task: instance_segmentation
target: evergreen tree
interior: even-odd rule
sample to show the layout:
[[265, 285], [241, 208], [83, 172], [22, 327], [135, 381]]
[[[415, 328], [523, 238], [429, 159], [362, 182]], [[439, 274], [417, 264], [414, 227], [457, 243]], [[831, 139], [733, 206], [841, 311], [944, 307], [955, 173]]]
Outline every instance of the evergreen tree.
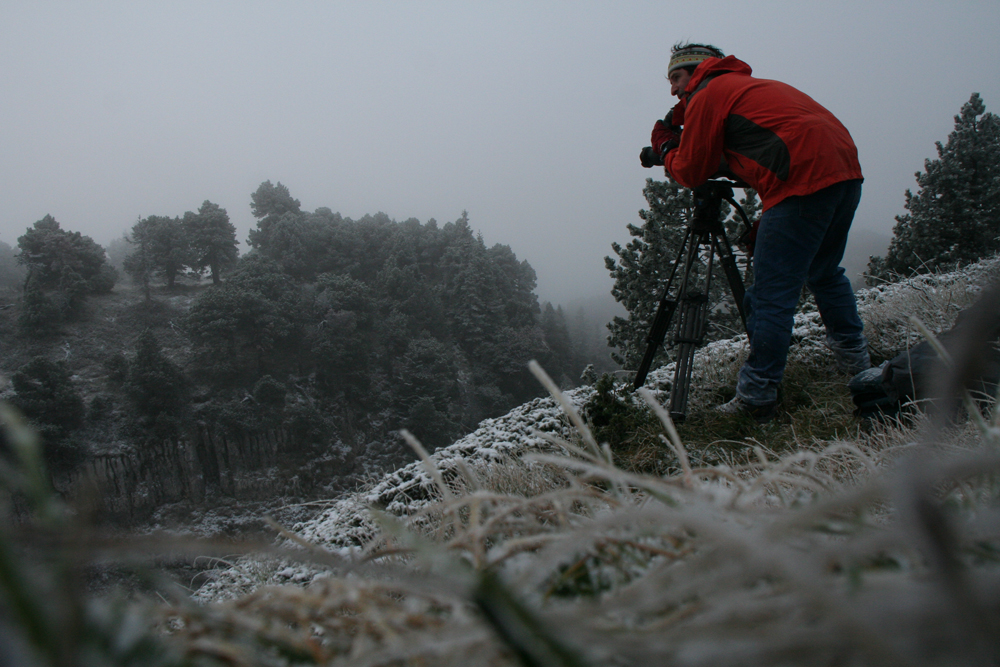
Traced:
[[85, 412], [84, 402], [73, 386], [70, 372], [64, 363], [52, 361], [38, 355], [11, 375], [11, 383], [15, 392], [11, 401], [38, 430], [44, 442], [46, 457], [52, 465], [61, 466], [73, 463], [80, 454], [66, 443], [67, 436], [83, 423]]
[[434, 448], [449, 444], [459, 435], [458, 425], [450, 413], [458, 411], [458, 366], [455, 351], [452, 346], [428, 336], [421, 336], [410, 341], [404, 354], [394, 366], [394, 391], [397, 407], [401, 414], [403, 426], [411, 431], [427, 445]]
[[25, 289], [31, 288], [40, 290], [63, 316], [79, 309], [87, 294], [109, 292], [113, 287], [118, 273], [106, 261], [104, 249], [90, 238], [79, 233], [63, 230], [58, 222], [49, 214], [18, 238], [19, 253], [17, 257], [19, 263], [27, 267]]
[[195, 299], [186, 318], [188, 332], [196, 346], [195, 352], [203, 370], [216, 384], [234, 380], [256, 380], [266, 373], [274, 374], [285, 362], [285, 357], [298, 354], [297, 343], [301, 334], [300, 317], [300, 292], [292, 280], [282, 272], [277, 264], [252, 252], [240, 261], [226, 283], [205, 291]]
[[144, 296], [147, 302], [151, 300], [150, 284], [155, 267], [152, 245], [152, 238], [142, 232], [143, 221], [139, 221], [133, 227], [131, 238], [127, 239], [133, 247], [132, 251], [125, 257], [122, 266], [126, 274], [132, 279], [133, 283], [139, 284], [143, 288]]
[[192, 260], [190, 246], [180, 219], [163, 216], [150, 216], [138, 221], [133, 227], [128, 241], [133, 247], [133, 251], [124, 259], [123, 268], [135, 281], [143, 285], [149, 298], [148, 292], [150, 279], [155, 275], [162, 275], [169, 289], [173, 287], [177, 277]]
[[605, 263], [614, 281], [611, 295], [629, 311], [627, 319], [617, 315], [608, 326], [610, 333], [607, 344], [617, 350], [611, 356], [625, 368], [637, 368], [644, 352], [644, 341], [654, 317], [659, 299], [667, 281], [691, 215], [691, 192], [672, 181], [663, 182], [647, 179], [643, 193], [649, 205], [649, 210], [641, 210], [639, 214], [644, 223], [641, 227], [631, 224], [626, 227], [633, 238], [624, 248], [616, 243], [611, 244], [617, 260], [606, 256]]
[[24, 284], [26, 273], [24, 267], [19, 264], [17, 260], [17, 253], [6, 243], [0, 241], [0, 287], [4, 287], [12, 289], [20, 289]]
[[996, 254], [1000, 249], [1000, 118], [985, 111], [985, 106], [978, 93], [973, 93], [969, 101], [963, 105], [946, 143], [936, 142], [938, 160], [925, 160], [925, 171], [915, 173], [919, 190], [915, 195], [908, 189], [905, 194], [905, 207], [909, 213], [897, 217], [893, 238], [885, 258], [872, 256], [866, 276], [869, 285], [896, 276], [906, 276], [938, 270], [947, 270]]
[[230, 221], [226, 210], [206, 199], [197, 213], [186, 212], [183, 219], [184, 232], [192, 250], [192, 267], [198, 270], [209, 269], [214, 284], [219, 284], [222, 271], [234, 265], [238, 257], [238, 253], [235, 227]]
[[53, 325], [58, 324], [61, 318], [61, 308], [49, 298], [40, 286], [37, 278], [29, 277], [26, 282], [23, 293], [18, 321], [21, 332], [27, 335], [35, 336], [53, 333]]
[[175, 436], [179, 428], [179, 418], [186, 401], [187, 383], [181, 370], [164, 354], [158, 341], [151, 331], [146, 330], [140, 336], [137, 342], [135, 357], [128, 365], [125, 387], [129, 401], [140, 419], [140, 423], [158, 437], [163, 438]]
[[[609, 326], [608, 344], [617, 350], [610, 356], [627, 370], [637, 368], [645, 350], [645, 340], [676, 260], [680, 259], [673, 285], [675, 292], [679, 287], [684, 259], [677, 256], [685, 234], [693, 218], [693, 199], [691, 191], [672, 181], [660, 182], [648, 179], [643, 192], [650, 209], [639, 211], [644, 223], [641, 227], [629, 224], [627, 229], [634, 238], [624, 249], [617, 243], [611, 244], [618, 260], [606, 256], [605, 264], [615, 282], [611, 295], [628, 310], [628, 318], [615, 316]], [[706, 340], [715, 340], [737, 334], [743, 329], [729, 284], [717, 255], [712, 262], [713, 268], [708, 298], [709, 312]], [[723, 201], [720, 216], [739, 265], [746, 266], [746, 256], [735, 245], [742, 221], [727, 203]], [[692, 264], [689, 280], [700, 287], [707, 269], [708, 250], [703, 248], [699, 260]], [[751, 220], [759, 209], [755, 191], [747, 189], [740, 204]], [[662, 361], [664, 345], [658, 352]], [[669, 335], [664, 344], [670, 344]]]
[[366, 398], [374, 369], [372, 361], [380, 334], [376, 326], [379, 305], [371, 288], [347, 276], [322, 274], [316, 283], [316, 293], [312, 307], [314, 325], [311, 329], [308, 342], [316, 369], [316, 382], [326, 395], [351, 405], [356, 405]]
[[288, 188], [279, 182], [274, 186], [269, 180], [262, 183], [255, 192], [251, 194], [251, 212], [258, 221], [256, 230], [250, 230], [248, 241], [248, 245], [252, 248], [265, 251], [270, 246], [272, 226], [287, 215], [291, 215], [290, 219], [296, 219], [301, 213], [300, 202], [292, 197]]

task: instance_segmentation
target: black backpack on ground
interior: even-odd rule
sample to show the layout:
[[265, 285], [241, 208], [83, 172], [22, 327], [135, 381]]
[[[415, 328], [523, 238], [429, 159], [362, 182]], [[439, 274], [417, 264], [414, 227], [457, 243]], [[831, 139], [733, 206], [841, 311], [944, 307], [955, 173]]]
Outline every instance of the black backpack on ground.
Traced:
[[[856, 409], [854, 414], [860, 418], [895, 416], [903, 405], [919, 402], [932, 397], [934, 387], [929, 386], [939, 364], [939, 356], [930, 343], [923, 341], [877, 367], [871, 368], [856, 375], [848, 383]], [[996, 396], [997, 387], [1000, 382], [1000, 331], [994, 331], [993, 344], [986, 347], [980, 358], [976, 375], [966, 386], [981, 405]], [[957, 339], [956, 332], [963, 323], [964, 311], [956, 321], [955, 327], [940, 335], [938, 339], [946, 349], [951, 349]]]

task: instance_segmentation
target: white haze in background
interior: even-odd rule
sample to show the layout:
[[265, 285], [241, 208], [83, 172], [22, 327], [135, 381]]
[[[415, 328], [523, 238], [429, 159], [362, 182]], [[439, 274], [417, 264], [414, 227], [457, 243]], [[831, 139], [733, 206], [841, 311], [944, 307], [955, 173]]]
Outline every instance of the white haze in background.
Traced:
[[454, 221], [465, 209], [487, 244], [506, 243], [538, 271], [540, 298], [560, 302], [609, 291], [611, 283], [602, 263], [612, 241], [627, 242], [626, 223], [638, 223], [644, 180], [663, 171], [641, 169], [637, 157], [653, 122], [673, 105], [664, 77], [670, 44], [679, 40], [711, 42], [751, 64], [757, 76], [783, 80], [807, 92], [841, 118], [858, 143], [866, 181], [854, 237], [863, 254], [882, 251], [914, 175], [952, 128], [954, 116], [973, 91], [981, 93], [989, 111], [1000, 111], [1000, 2], [677, 3], [517, 2], [498, 3], [272, 2], [7, 2], [0, 9], [0, 240], [13, 245], [26, 228], [49, 212], [65, 226], [107, 244], [145, 215], [180, 215], [209, 199], [227, 209], [242, 242], [255, 222], [249, 212], [250, 195], [263, 180], [285, 183], [308, 211], [324, 205], [354, 219], [381, 210], [396, 219]]

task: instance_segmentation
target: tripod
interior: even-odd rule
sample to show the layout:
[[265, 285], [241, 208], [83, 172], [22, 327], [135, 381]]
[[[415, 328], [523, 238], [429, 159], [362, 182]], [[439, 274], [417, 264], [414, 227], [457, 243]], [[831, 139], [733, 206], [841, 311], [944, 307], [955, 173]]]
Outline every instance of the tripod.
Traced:
[[[746, 329], [746, 317], [743, 304], [745, 289], [730, 242], [720, 221], [722, 200], [735, 208], [749, 231], [751, 225], [744, 211], [734, 200], [732, 188], [738, 184], [725, 180], [711, 180], [693, 190], [694, 206], [693, 220], [687, 229], [646, 340], [646, 350], [633, 383], [634, 390], [643, 385], [659, 346], [663, 343], [675, 312], [679, 315], [674, 341], [678, 348], [674, 379], [671, 388], [669, 413], [677, 423], [685, 419], [695, 349], [704, 343], [708, 314], [713, 262], [716, 254], [725, 274], [743, 324]], [[693, 266], [700, 264], [703, 251], [707, 256], [704, 277], [699, 280], [692, 272]], [[675, 294], [671, 290], [683, 257], [683, 267], [679, 287]]]

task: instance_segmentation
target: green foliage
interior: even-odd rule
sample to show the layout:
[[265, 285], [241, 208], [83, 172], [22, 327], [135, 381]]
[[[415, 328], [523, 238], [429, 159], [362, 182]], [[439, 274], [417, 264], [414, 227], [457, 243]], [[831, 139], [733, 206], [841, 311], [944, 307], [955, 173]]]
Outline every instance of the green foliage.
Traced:
[[[20, 251], [16, 259], [27, 268], [28, 277], [24, 287], [40, 290], [59, 312], [59, 317], [64, 317], [79, 310], [87, 294], [109, 292], [117, 281], [117, 272], [107, 264], [104, 249], [90, 238], [79, 233], [64, 231], [52, 216], [47, 215], [17, 240]], [[30, 327], [47, 318], [47, 307], [40, 305], [42, 301], [33, 295], [32, 313], [25, 317], [21, 324]]]
[[288, 395], [288, 387], [269, 375], [264, 375], [254, 385], [251, 392], [251, 396], [254, 407], [257, 428], [273, 428], [281, 426], [286, 420], [286, 399]]
[[104, 360], [104, 368], [110, 381], [117, 384], [123, 384], [128, 376], [128, 369], [129, 363], [126, 357], [118, 351]]
[[997, 216], [1000, 209], [1000, 118], [987, 111], [978, 93], [974, 93], [955, 118], [955, 126], [946, 143], [936, 142], [938, 160], [925, 160], [925, 171], [915, 173], [919, 190], [915, 195], [908, 189], [905, 194], [905, 207], [909, 213], [897, 217], [892, 241], [885, 257], [872, 257], [865, 277], [869, 284], [900, 277], [956, 268], [1000, 252], [1000, 227]]
[[611, 293], [628, 311], [628, 318], [616, 316], [609, 326], [609, 345], [617, 350], [612, 357], [625, 368], [635, 368], [641, 360], [644, 349], [643, 342], [656, 311], [657, 301], [669, 278], [670, 263], [675, 257], [683, 239], [685, 225], [690, 221], [691, 193], [673, 182], [660, 182], [648, 178], [643, 192], [650, 208], [639, 213], [644, 223], [641, 227], [630, 224], [626, 227], [633, 238], [625, 248], [614, 242], [611, 247], [619, 259], [605, 258], [605, 264], [615, 282]]
[[[116, 355], [105, 361], [110, 387], [134, 435], [170, 437], [188, 418], [222, 423], [236, 430], [295, 422], [297, 430], [314, 435], [335, 428], [346, 443], [384, 442], [388, 432], [406, 426], [433, 447], [447, 443], [477, 423], [543, 393], [527, 369], [529, 359], [550, 360], [566, 386], [577, 373], [567, 326], [560, 308], [542, 315], [534, 292], [536, 277], [533, 268], [502, 243], [489, 248], [470, 226], [467, 214], [443, 225], [411, 219], [398, 223], [381, 213], [351, 221], [325, 207], [307, 213], [282, 184], [263, 183], [251, 197], [251, 208], [258, 221], [249, 241], [254, 249], [243, 258], [236, 257], [234, 229], [225, 210], [209, 201], [180, 219], [154, 215], [136, 221], [128, 235], [129, 253], [122, 260], [124, 270], [145, 287], [160, 279], [168, 285], [186, 267], [212, 270], [215, 284], [200, 290], [173, 333], [186, 336], [192, 358], [184, 360], [192, 378], [205, 387], [192, 407], [184, 373], [168, 360], [152, 333], [168, 323], [161, 307], [134, 309], [128, 320], [151, 329], [138, 341], [135, 357]], [[37, 271], [24, 298], [23, 320], [32, 333], [51, 330], [61, 311], [60, 294], [41, 285], [42, 273]], [[51, 235], [60, 231], [55, 221], [41, 221], [37, 227]]]
[[[662, 183], [648, 178], [643, 193], [650, 207], [639, 214], [644, 223], [641, 227], [629, 224], [628, 229], [633, 239], [625, 248], [614, 242], [612, 248], [617, 258], [605, 257], [605, 264], [614, 281], [611, 295], [629, 311], [627, 319], [616, 315], [609, 327], [609, 345], [618, 351], [611, 356], [625, 368], [634, 369], [640, 362], [645, 350], [645, 341], [662, 295], [668, 281], [693, 213], [691, 192], [672, 181]], [[707, 341], [734, 336], [742, 327], [728, 284], [719, 262], [715, 261], [709, 298], [710, 308]], [[741, 205], [750, 217], [758, 210], [754, 191], [748, 189]], [[699, 280], [706, 267], [703, 261], [693, 264], [691, 280]], [[734, 220], [726, 223], [730, 240], [734, 240], [737, 226]], [[666, 360], [666, 351], [661, 346], [654, 367]], [[673, 286], [676, 291], [683, 265], [682, 257]], [[724, 202], [721, 213], [723, 219], [730, 214], [730, 207]]]
[[277, 262], [287, 274], [299, 280], [314, 280], [317, 274], [329, 269], [328, 257], [337, 245], [336, 234], [340, 216], [333, 214], [327, 209], [321, 209], [312, 215], [301, 211], [299, 201], [291, 197], [287, 187], [280, 183], [273, 185], [267, 180], [251, 196], [251, 211], [258, 220], [257, 229], [250, 231], [248, 244], [264, 256]]
[[171, 289], [174, 285], [177, 277], [189, 264], [193, 264], [192, 251], [185, 228], [180, 219], [161, 216], [150, 216], [137, 222], [132, 228], [128, 241], [133, 247], [132, 252], [124, 259], [123, 267], [136, 283], [143, 285], [149, 298], [149, 283], [154, 276], [161, 275]]
[[461, 434], [457, 419], [459, 392], [458, 379], [458, 356], [452, 347], [436, 339], [425, 336], [410, 341], [404, 354], [395, 368], [393, 385], [403, 420], [401, 425], [411, 431], [427, 445], [434, 448], [448, 444]]
[[[207, 377], [216, 386], [257, 381], [262, 375], [308, 377], [311, 391], [349, 434], [376, 414], [387, 428], [409, 427], [432, 446], [445, 443], [462, 430], [541, 393], [527, 369], [527, 361], [549, 354], [535, 294], [535, 271], [503, 244], [488, 248], [470, 227], [467, 215], [440, 227], [434, 219], [422, 224], [414, 218], [398, 224], [381, 213], [350, 221], [326, 208], [306, 213], [284, 185], [267, 181], [251, 197], [251, 209], [258, 222], [248, 241], [254, 249], [224, 285], [197, 298], [187, 322]], [[265, 263], [272, 278], [285, 281], [279, 296], [237, 284], [247, 262]], [[565, 334], [565, 325], [548, 328], [550, 337]]]
[[137, 340], [135, 357], [129, 362], [124, 387], [130, 404], [139, 418], [141, 424], [159, 438], [175, 437], [180, 429], [179, 419], [186, 404], [187, 392], [187, 381], [180, 369], [165, 356], [159, 342], [151, 331], [146, 329]]
[[112, 415], [114, 407], [114, 401], [111, 396], [104, 394], [98, 394], [92, 398], [87, 406], [87, 420], [91, 422], [100, 422], [106, 420]]
[[147, 238], [140, 226], [142, 220], [133, 227], [131, 238], [128, 242], [135, 245], [134, 250], [123, 259], [123, 269], [133, 282], [142, 286], [147, 302], [151, 298], [150, 291], [150, 285], [155, 270], [155, 266], [151, 240]]
[[238, 252], [235, 227], [230, 221], [226, 210], [211, 202], [206, 200], [195, 214], [189, 211], [184, 214], [182, 222], [184, 236], [190, 248], [190, 266], [197, 271], [208, 269], [214, 283], [218, 284], [221, 280], [222, 271], [232, 267], [238, 259]]
[[318, 322], [310, 333], [309, 344], [317, 372], [317, 380], [326, 395], [355, 403], [367, 396], [376, 350], [377, 326], [379, 306], [373, 290], [363, 283], [346, 276], [322, 274], [317, 282], [315, 300], [313, 306], [313, 321]]
[[91, 292], [98, 294], [106, 294], [112, 291], [119, 278], [119, 274], [116, 268], [106, 262], [98, 270], [97, 274], [92, 277], [89, 281], [89, 287]]
[[286, 214], [296, 215], [301, 213], [299, 200], [292, 198], [288, 188], [279, 182], [275, 186], [268, 180], [261, 184], [251, 196], [251, 211], [254, 217], [258, 219], [258, 228], [250, 231], [248, 243], [252, 248], [259, 249], [263, 246], [269, 245], [269, 238], [270, 227]]
[[595, 393], [584, 406], [583, 413], [596, 440], [600, 443], [606, 443], [614, 450], [620, 450], [639, 443], [645, 443], [652, 434], [658, 433], [660, 429], [658, 421], [645, 404], [634, 401], [628, 386], [623, 384], [615, 385], [614, 376], [604, 373], [595, 384]]
[[53, 327], [61, 321], [62, 317], [61, 309], [46, 293], [39, 285], [35, 277], [30, 277], [27, 282], [24, 289], [18, 321], [19, 329], [25, 334], [33, 336], [51, 335], [54, 331]]
[[202, 372], [224, 382], [251, 380], [273, 371], [281, 364], [283, 355], [294, 355], [296, 340], [302, 335], [298, 319], [299, 292], [296, 286], [277, 264], [256, 254], [251, 254], [240, 261], [227, 282], [204, 292], [195, 300], [185, 321], [187, 330], [196, 346], [196, 357]]
[[45, 445], [45, 452], [50, 464], [56, 466], [70, 465], [78, 458], [79, 452], [67, 442], [68, 436], [83, 423], [85, 412], [84, 402], [74, 387], [70, 372], [63, 363], [53, 361], [38, 355], [11, 375], [11, 381], [15, 394], [11, 401], [31, 422], [41, 435]]
[[269, 375], [265, 375], [257, 381], [252, 390], [252, 397], [258, 404], [272, 409], [283, 408], [287, 392], [287, 387]]

